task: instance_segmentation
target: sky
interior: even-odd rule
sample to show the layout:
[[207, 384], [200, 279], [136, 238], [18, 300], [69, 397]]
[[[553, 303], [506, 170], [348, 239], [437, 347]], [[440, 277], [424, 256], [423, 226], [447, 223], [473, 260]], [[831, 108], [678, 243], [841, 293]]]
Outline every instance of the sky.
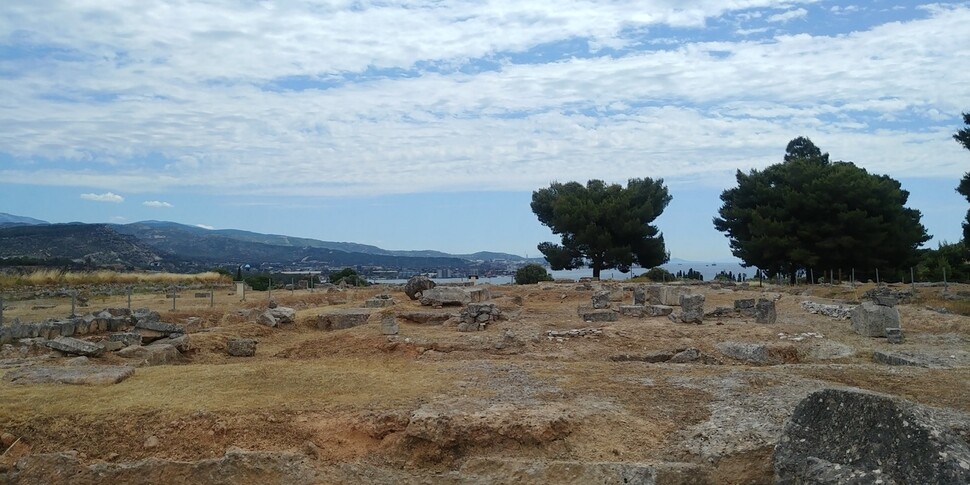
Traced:
[[700, 261], [732, 261], [728, 240], [713, 228], [721, 191], [736, 185], [734, 174], [781, 162], [788, 140], [805, 135], [830, 156], [900, 180], [936, 244], [959, 239], [968, 204], [953, 190], [970, 164], [970, 154], [952, 139], [970, 105], [970, 2], [775, 0], [674, 0], [276, 1], [6, 0], [0, 3], [0, 211], [55, 222], [129, 222], [156, 220], [376, 245], [388, 249], [432, 249], [458, 254], [486, 250], [538, 257], [537, 243], [558, 240], [530, 211], [531, 192], [551, 183], [595, 179], [624, 184], [629, 178], [662, 178], [674, 199], [657, 221], [672, 257]]

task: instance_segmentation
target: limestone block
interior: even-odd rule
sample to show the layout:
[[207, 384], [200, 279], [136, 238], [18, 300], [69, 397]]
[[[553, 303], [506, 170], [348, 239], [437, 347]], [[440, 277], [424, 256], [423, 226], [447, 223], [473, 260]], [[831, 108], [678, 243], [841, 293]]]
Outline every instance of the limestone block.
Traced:
[[353, 309], [344, 309], [318, 315], [316, 319], [316, 327], [321, 330], [333, 330], [346, 329], [366, 324], [371, 314], [371, 309], [355, 308]]
[[679, 301], [681, 308], [680, 321], [684, 323], [695, 323], [699, 324], [703, 323], [705, 295], [701, 294], [682, 294]]
[[870, 302], [864, 302], [851, 311], [851, 325], [853, 330], [858, 334], [869, 337], [885, 337], [885, 328], [900, 328], [900, 318], [898, 310], [893, 307], [883, 306]]
[[245, 357], [250, 357], [255, 355], [257, 343], [257, 340], [249, 338], [236, 338], [228, 340], [227, 344], [227, 352], [230, 356]]
[[99, 345], [70, 337], [58, 337], [47, 342], [47, 346], [53, 349], [66, 353], [74, 355], [93, 356], [98, 356], [105, 350]]

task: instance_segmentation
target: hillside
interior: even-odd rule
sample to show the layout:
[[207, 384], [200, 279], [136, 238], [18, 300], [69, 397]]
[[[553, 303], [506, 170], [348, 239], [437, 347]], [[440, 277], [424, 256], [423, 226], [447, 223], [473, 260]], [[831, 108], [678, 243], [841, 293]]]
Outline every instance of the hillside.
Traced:
[[172, 259], [172, 255], [151, 248], [132, 236], [120, 234], [107, 224], [87, 224], [73, 223], [69, 224], [37, 225], [19, 225], [0, 228], [0, 258], [4, 259], [15, 258], [34, 261], [61, 262], [68, 260], [78, 263], [99, 266], [119, 265], [137, 267], [146, 267], [150, 264], [165, 259]]

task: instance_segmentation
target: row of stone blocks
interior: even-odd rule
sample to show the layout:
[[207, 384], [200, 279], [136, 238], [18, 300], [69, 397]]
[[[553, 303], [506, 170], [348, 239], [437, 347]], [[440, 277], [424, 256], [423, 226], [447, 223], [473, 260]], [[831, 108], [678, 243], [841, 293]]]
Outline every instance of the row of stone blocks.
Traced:
[[117, 317], [107, 318], [99, 317], [92, 319], [75, 318], [60, 321], [37, 323], [18, 323], [7, 326], [0, 326], [0, 344], [4, 344], [27, 338], [38, 338], [53, 339], [60, 336], [67, 336], [82, 335], [105, 332], [116, 332], [130, 325], [130, 320], [125, 317]]

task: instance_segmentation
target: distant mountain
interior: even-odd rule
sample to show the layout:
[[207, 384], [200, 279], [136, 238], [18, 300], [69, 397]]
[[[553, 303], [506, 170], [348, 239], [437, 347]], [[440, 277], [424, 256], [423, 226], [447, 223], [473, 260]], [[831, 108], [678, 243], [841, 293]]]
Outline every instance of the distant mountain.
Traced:
[[[117, 232], [132, 236], [158, 251], [175, 255], [188, 260], [210, 264], [239, 263], [273, 263], [278, 264], [317, 263], [329, 266], [362, 265], [417, 268], [460, 268], [468, 266], [468, 261], [454, 257], [401, 256], [370, 246], [348, 243], [335, 243], [276, 235], [270, 235], [234, 230], [210, 230], [165, 221], [145, 221], [130, 224], [113, 226]], [[383, 253], [373, 253], [343, 250], [338, 248], [360, 248]]]
[[44, 225], [49, 224], [49, 222], [29, 217], [14, 215], [0, 212], [0, 227], [14, 225]]
[[460, 269], [478, 265], [477, 261], [520, 261], [522, 257], [503, 253], [483, 252], [458, 256], [436, 251], [392, 251], [369, 245], [344, 242], [331, 242], [312, 239], [228, 229], [212, 230], [166, 221], [145, 221], [128, 224], [48, 224], [43, 221], [4, 214], [10, 222], [0, 226], [0, 256], [6, 264], [62, 264], [66, 262], [96, 266], [117, 265], [142, 268], [150, 266], [163, 269], [190, 271], [218, 265], [251, 264], [270, 264], [277, 267], [350, 266], [358, 265], [413, 269], [423, 271], [445, 268]]
[[17, 225], [0, 228], [0, 258], [17, 260], [26, 263], [44, 262], [62, 264], [66, 262], [97, 266], [115, 266], [146, 267], [155, 262], [166, 259], [172, 259], [171, 255], [156, 252], [133, 236], [119, 234], [108, 224], [92, 224], [70, 223], [72, 224]]

